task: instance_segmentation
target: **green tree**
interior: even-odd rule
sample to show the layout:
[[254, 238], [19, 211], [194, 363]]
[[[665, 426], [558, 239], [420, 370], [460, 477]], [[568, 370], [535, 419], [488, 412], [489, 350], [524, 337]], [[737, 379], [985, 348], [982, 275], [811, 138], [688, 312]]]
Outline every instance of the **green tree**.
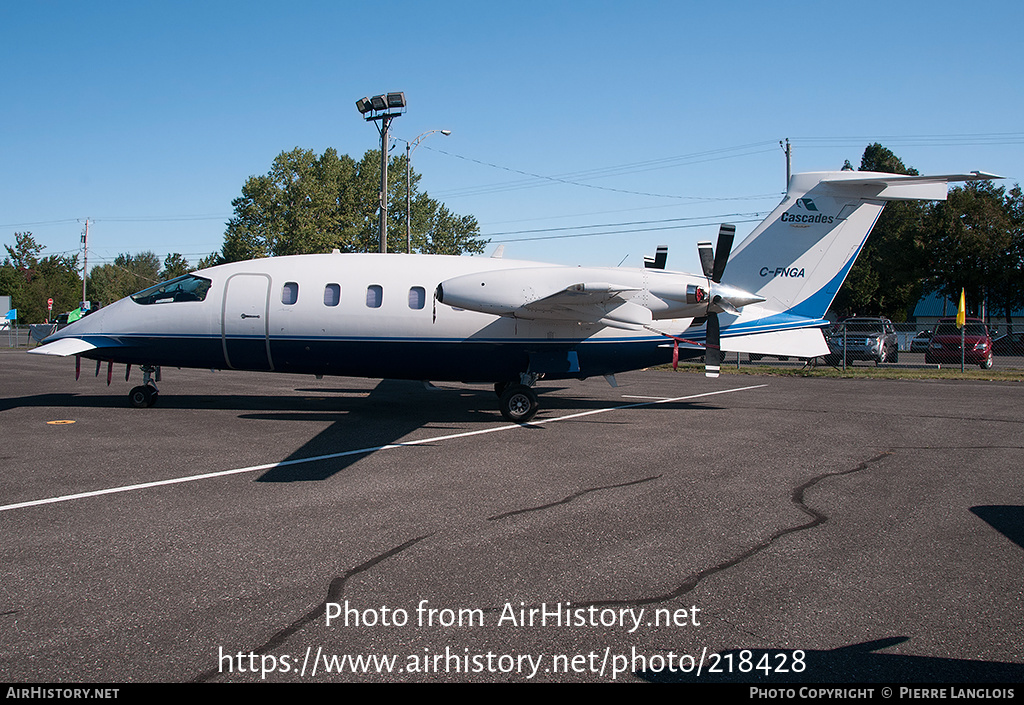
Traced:
[[[833, 307], [836, 311], [846, 314], [884, 315], [896, 321], [904, 321], [922, 294], [922, 279], [926, 272], [926, 248], [922, 232], [922, 223], [925, 207], [920, 201], [887, 203], [868, 240], [838, 294]], [[868, 146], [863, 154], [859, 170], [899, 174], [918, 175], [917, 170], [906, 166], [893, 152], [877, 143]]]
[[159, 280], [168, 280], [189, 273], [191, 270], [188, 260], [183, 257], [180, 253], [170, 253], [164, 258], [163, 267], [159, 274]]
[[195, 269], [200, 270], [209, 268], [215, 266], [224, 262], [219, 252], [213, 252], [208, 255], [200, 259], [197, 264]]
[[1024, 307], [1024, 193], [1018, 183], [1006, 193], [1003, 204], [1010, 226], [1010, 245], [999, 259], [999, 274], [990, 288], [994, 310], [1002, 310], [1007, 326], [1007, 332], [1012, 332], [1013, 328], [1012, 311]]
[[160, 260], [151, 250], [134, 255], [123, 253], [118, 255], [112, 263], [95, 266], [90, 272], [87, 287], [89, 298], [101, 305], [107, 305], [159, 282]]
[[5, 264], [10, 264], [18, 270], [30, 270], [35, 267], [44, 248], [41, 244], [37, 243], [30, 232], [15, 233], [15, 246], [4, 245], [9, 257], [5, 258]]
[[926, 282], [927, 288], [956, 301], [963, 288], [972, 315], [978, 315], [982, 301], [988, 301], [994, 309], [1003, 311], [1011, 325], [1010, 311], [1021, 303], [1022, 227], [1021, 215], [1023, 210], [1019, 185], [1007, 193], [1004, 187], [995, 186], [991, 181], [977, 181], [951, 189], [947, 201], [935, 203], [929, 210], [925, 225], [931, 237], [931, 275]]
[[31, 233], [15, 233], [15, 247], [5, 246], [7, 254], [0, 268], [0, 292], [12, 296], [12, 307], [18, 309], [19, 323], [41, 323], [48, 319], [47, 299], [53, 298], [53, 315], [78, 307], [81, 294], [81, 280], [78, 274], [77, 256], [53, 255], [41, 257], [45, 247], [36, 242]]
[[[378, 250], [380, 152], [370, 150], [358, 162], [331, 149], [318, 156], [311, 150], [297, 148], [277, 155], [268, 174], [250, 177], [243, 186], [242, 195], [233, 200], [234, 215], [228, 223], [223, 246], [216, 262], [204, 258], [202, 265], [289, 254], [328, 252], [336, 248], [344, 252], [369, 252]], [[414, 251], [458, 254], [464, 252], [481, 252], [486, 242], [479, 238], [479, 226], [471, 216], [457, 216], [417, 188], [420, 176], [412, 172], [412, 238]], [[406, 165], [404, 154], [389, 161], [388, 199], [389, 207], [388, 234], [389, 250], [404, 250], [405, 234]]]

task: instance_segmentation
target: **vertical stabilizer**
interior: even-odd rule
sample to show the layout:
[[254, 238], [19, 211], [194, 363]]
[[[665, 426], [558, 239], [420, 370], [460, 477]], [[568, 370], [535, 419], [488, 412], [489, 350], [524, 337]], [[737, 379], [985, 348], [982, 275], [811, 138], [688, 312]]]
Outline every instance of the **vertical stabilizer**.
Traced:
[[996, 178], [992, 175], [980, 173], [938, 176], [907, 176], [869, 172], [842, 171], [797, 174], [792, 177], [784, 200], [734, 251], [728, 265], [727, 283], [767, 299], [761, 306], [763, 313], [785, 313], [811, 320], [822, 320], [888, 200], [945, 200], [948, 182]]

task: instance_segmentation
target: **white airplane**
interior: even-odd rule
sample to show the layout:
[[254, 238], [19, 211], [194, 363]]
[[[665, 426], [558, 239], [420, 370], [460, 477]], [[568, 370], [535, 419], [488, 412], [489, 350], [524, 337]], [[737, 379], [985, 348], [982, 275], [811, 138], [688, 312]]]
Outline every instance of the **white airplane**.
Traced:
[[948, 182], [1000, 178], [983, 172], [925, 177], [849, 171], [794, 174], [782, 203], [730, 254], [735, 227], [723, 224], [716, 249], [707, 241], [698, 244], [703, 274], [687, 274], [664, 269], [667, 252], [662, 250], [641, 269], [578, 267], [479, 257], [390, 254], [340, 254], [298, 255], [230, 263], [198, 271], [151, 287], [99, 310], [52, 335], [31, 353], [77, 357], [76, 379], [82, 356], [108, 363], [108, 385], [113, 362], [142, 366], [143, 384], [132, 389], [129, 402], [138, 408], [155, 404], [161, 366], [249, 370], [381, 378], [494, 383], [504, 418], [526, 423], [537, 411], [536, 381], [605, 376], [614, 387], [616, 373], [705, 355], [707, 375], [717, 376], [723, 351], [811, 358], [829, 353], [822, 331], [828, 309], [887, 200], [945, 200]]

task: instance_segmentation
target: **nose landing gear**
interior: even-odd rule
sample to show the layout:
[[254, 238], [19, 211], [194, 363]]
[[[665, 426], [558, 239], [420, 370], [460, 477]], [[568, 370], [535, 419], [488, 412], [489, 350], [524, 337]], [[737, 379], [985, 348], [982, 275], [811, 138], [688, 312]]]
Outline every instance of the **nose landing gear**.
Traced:
[[143, 385], [134, 387], [129, 394], [129, 404], [135, 408], [140, 408], [151, 407], [155, 405], [158, 399], [159, 392], [156, 386], [154, 379], [159, 381], [160, 377], [160, 368], [144, 364], [141, 368], [143, 372]]

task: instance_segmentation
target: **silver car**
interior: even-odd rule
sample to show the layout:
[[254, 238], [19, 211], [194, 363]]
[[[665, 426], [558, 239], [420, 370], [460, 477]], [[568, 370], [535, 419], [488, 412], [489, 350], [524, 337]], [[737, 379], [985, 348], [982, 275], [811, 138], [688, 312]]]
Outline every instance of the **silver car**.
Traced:
[[856, 360], [873, 361], [877, 364], [898, 362], [898, 339], [892, 323], [888, 318], [849, 318], [834, 325], [828, 336], [828, 343], [830, 350], [828, 361], [833, 364], [845, 358], [848, 364]]

